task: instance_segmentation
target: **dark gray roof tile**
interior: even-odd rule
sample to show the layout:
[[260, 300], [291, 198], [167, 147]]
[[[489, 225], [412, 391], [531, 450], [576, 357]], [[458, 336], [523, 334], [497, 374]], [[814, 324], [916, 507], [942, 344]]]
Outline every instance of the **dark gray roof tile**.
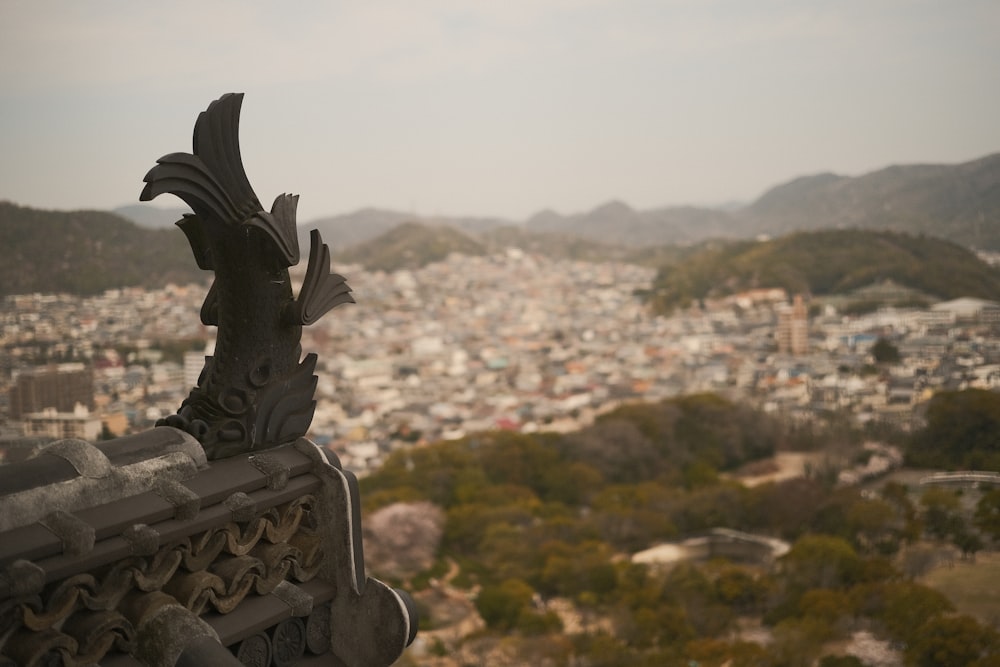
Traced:
[[47, 455], [63, 458], [71, 464], [80, 476], [92, 478], [103, 478], [111, 473], [111, 463], [105, 454], [98, 448], [86, 441], [77, 439], [59, 440], [46, 447], [43, 453]]
[[81, 556], [88, 553], [93, 549], [95, 542], [95, 532], [92, 526], [71, 513], [61, 510], [57, 510], [48, 514], [39, 521], [42, 525], [52, 531], [61, 541], [63, 553], [70, 556]]
[[201, 508], [201, 498], [192, 490], [176, 480], [164, 479], [156, 483], [155, 492], [174, 507], [174, 518], [181, 519], [191, 519], [195, 517]]
[[[297, 609], [292, 607], [278, 595], [273, 593], [262, 596], [249, 596], [233, 611], [225, 615], [212, 611], [201, 616], [218, 634], [223, 645], [230, 646], [250, 636], [271, 628], [279, 622], [296, 614], [303, 616], [308, 614], [300, 604]], [[283, 588], [284, 597], [293, 596], [303, 600], [307, 597], [313, 601], [310, 609], [332, 598], [336, 589], [330, 584], [316, 578], [304, 584], [293, 584], [287, 581]], [[293, 595], [288, 587], [296, 589]]]
[[45, 581], [44, 571], [30, 560], [16, 560], [0, 573], [0, 598], [17, 597], [23, 597], [39, 594], [44, 587]]
[[267, 482], [266, 475], [247, 461], [246, 457], [233, 457], [233, 458], [216, 461], [207, 469], [194, 477], [184, 480], [184, 484], [202, 498], [202, 508], [221, 503], [234, 492], [248, 493], [265, 487]]
[[0, 507], [5, 506], [8, 502], [6, 497], [30, 489], [41, 486], [54, 484], [76, 478], [79, 474], [71, 462], [59, 457], [45, 454], [44, 450], [34, 458], [24, 461], [0, 466]]
[[169, 502], [153, 491], [148, 491], [99, 506], [74, 512], [76, 515], [93, 526], [98, 540], [121, 534], [123, 530], [136, 523], [154, 524], [175, 516], [176, 510]]
[[[193, 477], [205, 463], [204, 452], [198, 447], [196, 452], [174, 429], [163, 428], [146, 432], [148, 440], [138, 436], [131, 436], [133, 447], [124, 449], [113, 458], [105, 453], [117, 454], [114, 446], [104, 451], [82, 441], [56, 441], [34, 459], [0, 467], [0, 533], [36, 522], [54, 511], [72, 509], [79, 512], [88, 508], [101, 508], [123, 499], [131, 500], [169, 479], [181, 480]], [[133, 460], [137, 450], [149, 454], [149, 458]], [[150, 442], [160, 445], [160, 450], [149, 447]], [[166, 431], [167, 439], [155, 432]], [[257, 470], [244, 461], [244, 467]]]
[[82, 556], [77, 556], [62, 554], [35, 561], [46, 572], [46, 582], [50, 583], [81, 572], [87, 572], [129, 556], [132, 552], [129, 543], [121, 537], [117, 536], [97, 542], [92, 550]]
[[156, 529], [144, 524], [134, 524], [122, 532], [122, 538], [129, 543], [132, 555], [139, 556], [154, 556], [160, 547], [160, 541], [159, 534]]
[[172, 427], [162, 426], [135, 434], [121, 437], [100, 443], [97, 445], [114, 465], [119, 466], [128, 465], [173, 452], [184, 452], [194, 461], [198, 468], [205, 468], [207, 461], [203, 449], [196, 439], [188, 433]]
[[0, 543], [0, 567], [5, 566], [17, 559], [23, 559], [35, 561], [61, 552], [62, 543], [59, 537], [43, 526], [37, 523], [33, 523], [28, 525], [5, 532]]

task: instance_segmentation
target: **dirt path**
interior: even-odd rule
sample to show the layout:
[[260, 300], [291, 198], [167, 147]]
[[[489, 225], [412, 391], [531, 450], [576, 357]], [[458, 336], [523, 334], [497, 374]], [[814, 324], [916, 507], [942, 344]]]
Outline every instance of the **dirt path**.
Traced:
[[822, 454], [810, 452], [782, 452], [773, 456], [774, 470], [760, 475], [736, 477], [744, 486], [752, 487], [771, 482], [778, 482], [805, 476], [807, 468], [821, 460]]

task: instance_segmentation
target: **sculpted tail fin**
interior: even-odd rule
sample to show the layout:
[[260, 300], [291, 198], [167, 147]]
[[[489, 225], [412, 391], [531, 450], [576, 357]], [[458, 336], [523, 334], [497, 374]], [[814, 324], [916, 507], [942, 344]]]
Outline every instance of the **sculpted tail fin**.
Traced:
[[211, 103], [199, 116], [194, 128], [193, 153], [172, 153], [160, 158], [144, 179], [146, 183], [139, 200], [148, 201], [163, 193], [174, 194], [190, 206], [196, 215], [181, 222], [181, 226], [188, 238], [201, 268], [211, 269], [211, 258], [206, 256], [203, 232], [199, 229], [207, 224], [237, 225], [244, 224], [262, 229], [273, 243], [285, 266], [296, 264], [299, 254], [295, 217], [297, 196], [282, 195], [275, 199], [271, 212], [264, 211], [250, 184], [242, 163], [238, 133], [242, 94], [228, 94]]
[[144, 178], [146, 183], [139, 200], [148, 201], [163, 193], [173, 193], [187, 203], [203, 222], [211, 220], [232, 224], [246, 220], [262, 209], [243, 169], [239, 146], [238, 131], [242, 94], [228, 94], [211, 103], [199, 116], [194, 129], [193, 153], [174, 153], [163, 156]]
[[244, 171], [239, 142], [239, 122], [243, 94], [227, 94], [212, 102], [205, 111], [200, 114], [195, 124], [193, 140], [193, 153], [202, 160], [233, 204], [235, 215], [228, 218], [228, 222], [242, 222], [263, 209]]
[[338, 305], [355, 302], [345, 278], [338, 274], [330, 273], [330, 254], [328, 246], [323, 243], [319, 231], [314, 229], [310, 235], [310, 253], [305, 280], [297, 300], [291, 303], [286, 314], [286, 321], [293, 324], [309, 325], [317, 321], [327, 312]]
[[247, 221], [246, 225], [257, 227], [266, 233], [271, 240], [287, 267], [297, 263], [299, 258], [299, 249], [296, 224], [297, 195], [282, 194], [275, 199], [270, 213], [261, 211]]

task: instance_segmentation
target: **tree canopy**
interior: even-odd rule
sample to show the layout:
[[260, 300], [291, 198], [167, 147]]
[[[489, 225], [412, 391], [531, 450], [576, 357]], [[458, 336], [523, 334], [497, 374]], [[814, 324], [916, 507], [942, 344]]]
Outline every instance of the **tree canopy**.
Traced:
[[897, 233], [856, 230], [825, 230], [813, 232], [800, 232], [765, 241], [743, 241], [715, 245], [661, 268], [651, 291], [652, 304], [662, 312], [685, 306], [695, 300], [717, 298], [755, 288], [783, 288], [789, 292], [817, 295], [841, 294], [888, 280], [916, 290], [933, 298], [946, 299], [970, 296], [991, 299], [1000, 291], [1000, 271], [988, 265], [967, 249], [943, 239]]
[[[851, 664], [822, 654], [825, 645], [846, 640], [852, 627], [868, 627], [880, 637], [906, 647], [908, 664], [931, 664], [939, 654], [962, 663], [1000, 650], [1000, 640], [977, 620], [958, 616], [945, 596], [912, 580], [904, 557], [916, 539], [958, 541], [974, 533], [973, 525], [990, 534], [997, 500], [988, 494], [976, 514], [960, 515], [957, 497], [945, 489], [931, 489], [916, 501], [904, 486], [889, 483], [876, 495], [854, 487], [838, 487], [826, 476], [805, 477], [747, 488], [722, 474], [801, 440], [805, 432], [713, 395], [693, 395], [642, 405], [627, 405], [602, 417], [591, 427], [573, 434], [490, 432], [394, 452], [381, 469], [360, 481], [369, 512], [399, 501], [430, 502], [441, 508], [446, 519], [436, 564], [410, 581], [425, 581], [452, 567], [457, 571], [454, 585], [479, 592], [474, 602], [486, 626], [484, 633], [514, 647], [522, 663], [637, 665], [688, 664]], [[682, 561], [665, 570], [631, 560], [628, 556], [654, 545], [703, 535], [720, 526], [786, 539], [791, 549], [772, 563], [730, 560]], [[747, 616], [761, 620], [773, 639], [766, 645], [732, 639]], [[807, 432], [814, 439], [863, 438], [832, 421]], [[568, 628], [549, 604], [556, 599], [573, 608], [578, 627]], [[980, 401], [951, 396], [943, 412], [982, 409]], [[927, 428], [957, 427], [964, 420], [953, 414], [954, 425], [937, 416]], [[946, 640], [952, 630], [969, 639], [967, 648]]]
[[914, 436], [909, 452], [909, 462], [915, 466], [956, 469], [1000, 470], [1000, 393], [979, 389], [969, 389], [960, 391], [942, 391], [935, 394], [928, 404], [926, 416], [927, 426]]

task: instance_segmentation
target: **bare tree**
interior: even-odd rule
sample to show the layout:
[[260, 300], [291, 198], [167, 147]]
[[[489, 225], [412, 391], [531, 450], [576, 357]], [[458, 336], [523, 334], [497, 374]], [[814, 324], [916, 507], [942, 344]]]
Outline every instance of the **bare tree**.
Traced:
[[366, 564], [374, 572], [386, 578], [406, 579], [432, 566], [442, 537], [445, 518], [443, 510], [432, 503], [424, 501], [413, 503], [396, 503], [377, 510], [365, 519], [363, 531]]

